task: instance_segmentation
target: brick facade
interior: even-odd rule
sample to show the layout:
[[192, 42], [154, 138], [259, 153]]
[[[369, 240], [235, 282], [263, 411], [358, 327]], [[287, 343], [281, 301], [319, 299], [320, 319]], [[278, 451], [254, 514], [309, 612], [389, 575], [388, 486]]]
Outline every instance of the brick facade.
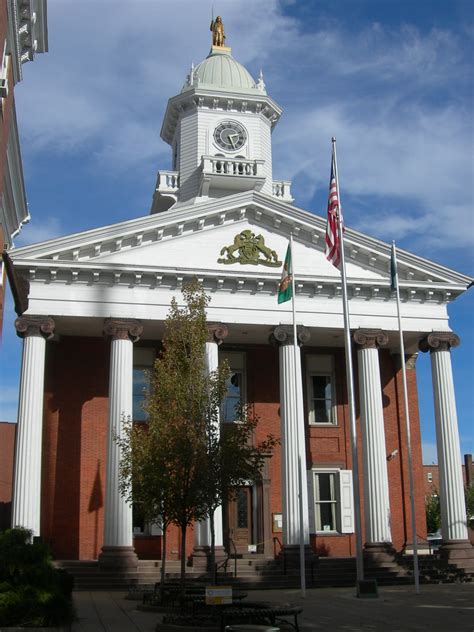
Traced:
[[16, 424], [7, 422], [0, 422], [0, 444], [1, 448], [0, 469], [0, 531], [10, 527], [11, 521], [12, 485], [13, 477], [13, 465]]
[[[44, 412], [42, 503], [42, 530], [44, 538], [51, 543], [54, 555], [63, 559], [95, 559], [101, 550], [103, 535], [108, 398], [109, 344], [105, 339], [62, 337], [59, 342], [48, 343], [47, 350]], [[387, 456], [396, 449], [396, 457], [388, 462], [393, 544], [399, 550], [411, 538], [406, 437], [404, 424], [401, 375], [388, 351], [380, 351]], [[344, 355], [342, 351], [307, 348], [303, 354], [303, 364], [305, 353], [335, 353], [335, 362], [338, 424], [334, 426], [307, 426], [307, 467], [352, 469], [349, 418], [345, 394]], [[270, 433], [280, 438], [278, 349], [269, 345], [256, 345], [238, 349], [247, 353], [247, 398], [259, 420], [257, 440]], [[412, 451], [416, 485], [417, 521], [420, 536], [425, 537], [424, 495], [415, 370], [408, 370], [408, 381], [411, 418]], [[350, 556], [355, 554], [354, 535], [313, 535], [310, 542], [321, 555]], [[280, 451], [278, 447], [269, 464], [271, 514], [281, 513], [281, 468]], [[161, 553], [161, 536], [142, 536], [134, 538], [137, 552], [142, 558], [158, 557]], [[169, 559], [179, 559], [180, 534], [175, 527], [168, 532], [167, 554]], [[270, 549], [278, 553], [279, 545], [275, 538], [282, 539], [281, 533], [273, 531]], [[194, 543], [194, 533], [190, 528], [187, 539], [187, 555], [191, 555]], [[359, 445], [359, 471], [362, 472], [362, 446]]]

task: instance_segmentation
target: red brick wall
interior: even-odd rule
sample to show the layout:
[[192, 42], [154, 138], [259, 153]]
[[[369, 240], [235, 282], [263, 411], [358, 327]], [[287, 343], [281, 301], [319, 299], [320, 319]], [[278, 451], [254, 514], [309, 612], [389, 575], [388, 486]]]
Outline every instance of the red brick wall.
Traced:
[[109, 346], [103, 338], [86, 338], [62, 337], [60, 342], [47, 345], [43, 441], [42, 484], [42, 533], [45, 539], [51, 542], [54, 556], [64, 559], [95, 559], [100, 551], [103, 539], [103, 516], [108, 400]]
[[[281, 440], [279, 389], [279, 353], [278, 348], [267, 345], [250, 347], [247, 352], [247, 379], [248, 387], [247, 394], [249, 403], [253, 405], [255, 414], [259, 420], [256, 436], [256, 442], [265, 439], [268, 434], [272, 434], [276, 439]], [[269, 464], [270, 490], [270, 508], [271, 514], [282, 512], [281, 493], [281, 448], [277, 446]], [[272, 537], [277, 537], [282, 541], [282, 533], [272, 533]]]
[[[389, 489], [392, 512], [391, 530], [394, 545], [398, 550], [407, 542], [412, 542], [411, 515], [411, 507], [409, 493], [409, 473], [407, 440], [402, 373], [397, 361], [398, 356], [391, 356], [388, 350], [380, 351], [382, 384], [384, 396], [384, 412], [387, 456], [393, 451], [398, 450], [396, 456], [388, 462]], [[410, 426], [410, 431], [415, 503], [417, 537], [426, 538], [426, 523], [424, 503], [422, 464], [422, 450], [419, 419], [416, 374], [415, 369], [407, 369], [407, 380]]]
[[[51, 541], [56, 558], [96, 559], [102, 545], [108, 397], [109, 345], [104, 339], [64, 337], [57, 343], [48, 344], [44, 427], [42, 528], [44, 537]], [[396, 457], [388, 462], [393, 542], [398, 550], [411, 538], [406, 439], [403, 412], [403, 397], [400, 371], [395, 370], [392, 356], [383, 350], [380, 354], [387, 455], [394, 450], [398, 450]], [[280, 438], [279, 382], [278, 349], [267, 345], [247, 347], [247, 367], [248, 399], [260, 421], [257, 432], [257, 441], [270, 433]], [[338, 426], [333, 427], [307, 426], [308, 443], [307, 466], [352, 468], [349, 418], [345, 386], [344, 354], [336, 349], [335, 358]], [[418, 535], [425, 536], [424, 495], [415, 370], [408, 372], [409, 399], [411, 408], [412, 450], [416, 485]], [[335, 556], [355, 555], [354, 535], [312, 536], [312, 544], [320, 553]], [[271, 513], [281, 513], [281, 467], [280, 450], [278, 446], [269, 464]], [[179, 559], [180, 537], [178, 529], [171, 527], [168, 533], [167, 555], [169, 559]], [[136, 537], [136, 545], [142, 555], [152, 557], [154, 547], [160, 546], [159, 539], [147, 542]], [[193, 529], [188, 530], [186, 551], [188, 556], [192, 553], [194, 538]], [[362, 451], [360, 426], [358, 422], [359, 471], [362, 472]], [[313, 353], [334, 353], [334, 350], [307, 349]]]
[[0, 469], [0, 530], [11, 527], [11, 510], [12, 492], [13, 472], [14, 450], [16, 427], [16, 423], [0, 422], [0, 444], [1, 448]]

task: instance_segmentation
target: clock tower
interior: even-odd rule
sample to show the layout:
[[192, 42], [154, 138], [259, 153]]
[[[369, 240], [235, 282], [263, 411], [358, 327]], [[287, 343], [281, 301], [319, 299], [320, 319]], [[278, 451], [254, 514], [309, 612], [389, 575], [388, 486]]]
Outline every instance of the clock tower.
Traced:
[[213, 44], [208, 57], [196, 66], [192, 65], [181, 92], [168, 100], [160, 137], [172, 147], [172, 171], [159, 171], [151, 211], [155, 213], [167, 210], [174, 206], [218, 198], [245, 191], [255, 190], [291, 203], [290, 183], [285, 181], [273, 181], [272, 166], [271, 133], [282, 112], [277, 103], [267, 94], [262, 73], [256, 81], [241, 63], [235, 60], [229, 47]]

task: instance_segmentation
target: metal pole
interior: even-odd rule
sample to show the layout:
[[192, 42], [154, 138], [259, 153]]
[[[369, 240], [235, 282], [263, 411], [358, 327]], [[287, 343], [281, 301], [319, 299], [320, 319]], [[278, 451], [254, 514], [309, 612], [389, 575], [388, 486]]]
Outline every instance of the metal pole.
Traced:
[[400, 297], [398, 279], [398, 270], [395, 241], [393, 244], [393, 259], [397, 308], [398, 324], [400, 340], [401, 365], [402, 371], [404, 399], [405, 418], [407, 439], [407, 451], [409, 475], [409, 489], [411, 509], [411, 521], [413, 545], [413, 555], [415, 590], [418, 595], [420, 592], [419, 577], [418, 554], [415, 507], [414, 490], [414, 484], [412, 460], [410, 423], [406, 374], [405, 352], [400, 307]]
[[334, 173], [336, 181], [339, 205], [338, 210], [338, 228], [340, 247], [344, 324], [345, 352], [346, 360], [346, 375], [350, 422], [353, 476], [353, 492], [355, 523], [356, 551], [356, 566], [357, 588], [359, 588], [359, 583], [364, 579], [363, 556], [360, 507], [359, 474], [357, 444], [357, 432], [353, 383], [353, 374], [351, 340], [347, 287], [342, 220], [340, 191], [338, 177], [336, 151], [336, 138], [332, 137], [332, 146], [334, 165]]
[[301, 455], [302, 451], [301, 449], [304, 444], [304, 420], [299, 416], [298, 401], [298, 376], [297, 331], [295, 301], [295, 279], [294, 270], [295, 272], [293, 245], [293, 235], [290, 233], [291, 267], [292, 299], [294, 354], [294, 394], [296, 426], [298, 451], [298, 487], [299, 509], [299, 529], [300, 541], [299, 545], [300, 555], [300, 580], [302, 597], [305, 598], [306, 594], [305, 560], [304, 555], [304, 530], [303, 519], [304, 515], [303, 506], [302, 471], [303, 465]]

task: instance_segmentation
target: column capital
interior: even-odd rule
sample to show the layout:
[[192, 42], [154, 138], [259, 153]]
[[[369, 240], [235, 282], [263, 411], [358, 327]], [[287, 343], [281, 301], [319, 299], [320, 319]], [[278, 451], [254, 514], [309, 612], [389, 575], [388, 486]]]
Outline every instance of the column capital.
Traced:
[[432, 332], [422, 339], [419, 343], [419, 349], [423, 352], [428, 352], [433, 353], [441, 351], [449, 351], [451, 347], [457, 347], [460, 343], [460, 338], [452, 332], [445, 331], [447, 332]]
[[54, 334], [55, 324], [54, 320], [48, 316], [31, 316], [27, 315], [19, 317], [15, 320], [15, 326], [18, 336], [22, 338], [29, 337], [41, 337], [47, 339], [45, 340], [52, 338]]
[[[293, 325], [277, 325], [272, 331], [270, 335], [270, 342], [278, 346], [283, 345], [294, 345]], [[297, 326], [297, 342], [299, 346], [306, 344], [310, 339], [310, 332], [306, 327], [299, 325], [301, 326]]]
[[113, 338], [111, 340], [131, 340], [133, 343], [138, 341], [143, 331], [143, 327], [141, 321], [133, 319], [118, 319], [108, 318], [104, 320], [103, 335]]
[[221, 323], [207, 323], [208, 333], [208, 342], [214, 342], [219, 346], [228, 335], [228, 328], [225, 324]]
[[353, 337], [354, 342], [359, 349], [377, 349], [380, 347], [386, 346], [388, 342], [388, 336], [382, 329], [359, 329], [354, 332]]

